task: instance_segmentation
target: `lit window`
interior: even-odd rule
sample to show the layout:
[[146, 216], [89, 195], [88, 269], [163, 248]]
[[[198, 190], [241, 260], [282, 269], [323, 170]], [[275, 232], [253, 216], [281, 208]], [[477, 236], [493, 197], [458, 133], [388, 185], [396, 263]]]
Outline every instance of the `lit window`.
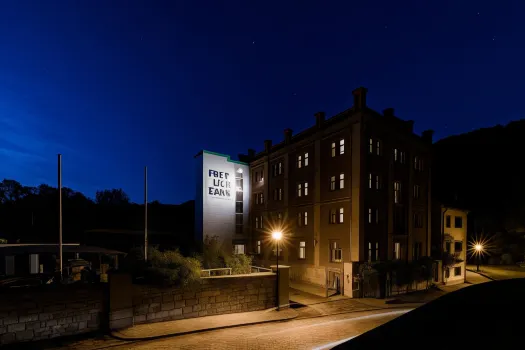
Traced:
[[280, 187], [278, 190], [278, 200], [281, 201], [282, 199], [282, 190]]
[[308, 182], [305, 182], [304, 185], [304, 195], [307, 196], [308, 194]]
[[420, 195], [420, 186], [418, 185], [414, 185], [414, 199], [419, 199]]
[[398, 149], [396, 148], [393, 150], [394, 154], [394, 161], [397, 162], [398, 160]]
[[307, 226], [308, 224], [308, 213], [306, 212], [304, 212], [303, 216], [304, 222], [304, 226]]
[[344, 173], [341, 173], [340, 176], [340, 180], [339, 184], [340, 188], [339, 186], [340, 189], [344, 189]]
[[394, 183], [394, 202], [397, 204], [401, 202], [401, 183], [397, 181], [395, 182]]
[[333, 191], [335, 190], [335, 184], [336, 184], [335, 180], [335, 176], [332, 176], [330, 180], [330, 190]]
[[305, 259], [306, 257], [306, 242], [304, 241], [300, 241], [299, 244], [299, 259]]
[[339, 152], [341, 155], [344, 154], [345, 150], [344, 146], [345, 140], [343, 139], [341, 139], [339, 143]]
[[406, 153], [402, 151], [398, 152], [400, 153], [400, 163], [404, 164], [405, 162], [405, 157]]
[[343, 223], [344, 221], [344, 208], [339, 208], [339, 223]]
[[418, 171], [422, 171], [423, 169], [423, 163], [421, 158], [417, 156], [415, 156], [414, 159], [414, 169]]
[[300, 197], [302, 196], [302, 184], [300, 183], [298, 184], [297, 185], [297, 196]]
[[376, 242], [375, 257], [375, 261], [379, 261], [379, 244], [380, 243]]
[[342, 260], [342, 250], [339, 246], [337, 242], [332, 242], [331, 247], [331, 262], [341, 262]]
[[304, 165], [305, 167], [309, 165], [309, 155], [310, 154], [306, 153], [304, 155]]
[[368, 186], [370, 190], [372, 187], [372, 175], [373, 174], [369, 173], [368, 182]]
[[370, 242], [368, 242], [368, 261], [371, 262], [372, 260], [372, 243]]
[[399, 242], [395, 242], [394, 245], [394, 259], [399, 260], [401, 257], [400, 244]]
[[259, 239], [257, 242], [257, 248], [256, 246], [257, 254], [259, 254], [260, 256], [262, 249], [261, 249], [262, 247], [261, 242]]
[[372, 154], [373, 152], [373, 140], [371, 137], [369, 140], [369, 153]]
[[376, 186], [376, 190], [379, 190], [381, 187], [380, 175], [376, 175], [375, 178], [376, 185], [374, 186]]
[[255, 227], [256, 229], [260, 228], [260, 223], [258, 215], [256, 218], [255, 216]]
[[336, 143], [334, 142], [332, 142], [331, 147], [331, 156], [334, 157], [335, 157], [336, 153]]
[[381, 155], [381, 144], [380, 140], [377, 140], [376, 143], [376, 153], [377, 155]]
[[302, 168], [302, 157], [300, 154], [297, 158], [297, 168]]
[[241, 244], [235, 244], [234, 247], [234, 254], [238, 255], [239, 254], [245, 254], [245, 246]]
[[372, 223], [372, 210], [370, 207], [368, 210], [368, 222], [371, 223]]
[[259, 198], [260, 196], [259, 203], [260, 204], [264, 204], [264, 195], [263, 193], [259, 193]]
[[282, 174], [283, 168], [283, 166], [282, 162], [279, 162], [278, 165], [278, 173], [279, 175]]

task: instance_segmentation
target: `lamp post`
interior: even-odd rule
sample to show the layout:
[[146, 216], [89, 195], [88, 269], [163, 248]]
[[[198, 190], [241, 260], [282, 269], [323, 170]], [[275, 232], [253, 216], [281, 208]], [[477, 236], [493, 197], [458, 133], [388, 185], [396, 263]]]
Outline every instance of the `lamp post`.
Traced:
[[480, 244], [476, 244], [474, 248], [475, 248], [477, 256], [477, 272], [480, 272], [480, 263], [481, 253], [483, 249], [483, 246]]
[[276, 231], [272, 233], [272, 238], [275, 240], [276, 244], [276, 297], [277, 309], [279, 312], [280, 307], [279, 296], [279, 242], [282, 238], [282, 232], [278, 231]]

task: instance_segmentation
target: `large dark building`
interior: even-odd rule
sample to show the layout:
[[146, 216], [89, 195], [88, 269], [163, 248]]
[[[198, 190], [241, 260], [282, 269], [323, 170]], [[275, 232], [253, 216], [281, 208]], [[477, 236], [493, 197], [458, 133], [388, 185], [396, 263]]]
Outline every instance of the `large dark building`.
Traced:
[[255, 253], [259, 264], [267, 266], [275, 263], [275, 243], [271, 237], [272, 231], [282, 231], [283, 237], [280, 264], [290, 265], [292, 278], [325, 286], [329, 284], [341, 287], [346, 295], [352, 295], [352, 280], [359, 262], [397, 259], [410, 260], [430, 255], [431, 201], [430, 183], [432, 131], [428, 129], [419, 136], [413, 132], [413, 121], [405, 121], [395, 116], [394, 109], [388, 108], [381, 114], [366, 106], [367, 88], [353, 90], [354, 106], [328, 119], [323, 112], [315, 113], [315, 125], [295, 135], [288, 128], [284, 132], [284, 140], [276, 145], [266, 139], [263, 152], [256, 153], [252, 150], [240, 159], [250, 164], [250, 185], [249, 229], [246, 237], [247, 251]]

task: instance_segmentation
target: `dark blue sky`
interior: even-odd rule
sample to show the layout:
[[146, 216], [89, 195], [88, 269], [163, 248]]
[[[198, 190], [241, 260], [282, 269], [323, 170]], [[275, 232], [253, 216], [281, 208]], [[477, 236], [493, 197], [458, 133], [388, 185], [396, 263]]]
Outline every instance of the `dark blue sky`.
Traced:
[[26, 185], [56, 184], [56, 153], [63, 153], [63, 184], [93, 197], [97, 189], [121, 187], [136, 201], [142, 201], [143, 166], [148, 165], [150, 199], [168, 203], [180, 203], [194, 196], [194, 155], [201, 149], [236, 155], [250, 148], [262, 149], [264, 139], [282, 140], [283, 129], [290, 126], [296, 133], [314, 123], [313, 113], [322, 109], [330, 116], [352, 106], [351, 90], [361, 85], [369, 88], [369, 105], [378, 110], [393, 106], [399, 118], [415, 120], [416, 133], [431, 127], [439, 138], [524, 117], [525, 63], [525, 2], [521, 0], [487, 1], [482, 0], [336, 1], [108, 1], [19, 1], [0, 1], [0, 178], [14, 178]]

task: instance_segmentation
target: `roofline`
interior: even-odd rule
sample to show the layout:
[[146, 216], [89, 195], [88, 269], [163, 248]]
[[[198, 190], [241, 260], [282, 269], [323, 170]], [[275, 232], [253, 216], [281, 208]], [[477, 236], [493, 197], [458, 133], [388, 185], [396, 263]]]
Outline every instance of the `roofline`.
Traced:
[[247, 163], [235, 160], [232, 160], [230, 155], [204, 150], [202, 150], [198, 152], [194, 157], [195, 158], [204, 154], [204, 153], [208, 154], [222, 157], [227, 158], [227, 161], [233, 163], [249, 166], [249, 164]]

